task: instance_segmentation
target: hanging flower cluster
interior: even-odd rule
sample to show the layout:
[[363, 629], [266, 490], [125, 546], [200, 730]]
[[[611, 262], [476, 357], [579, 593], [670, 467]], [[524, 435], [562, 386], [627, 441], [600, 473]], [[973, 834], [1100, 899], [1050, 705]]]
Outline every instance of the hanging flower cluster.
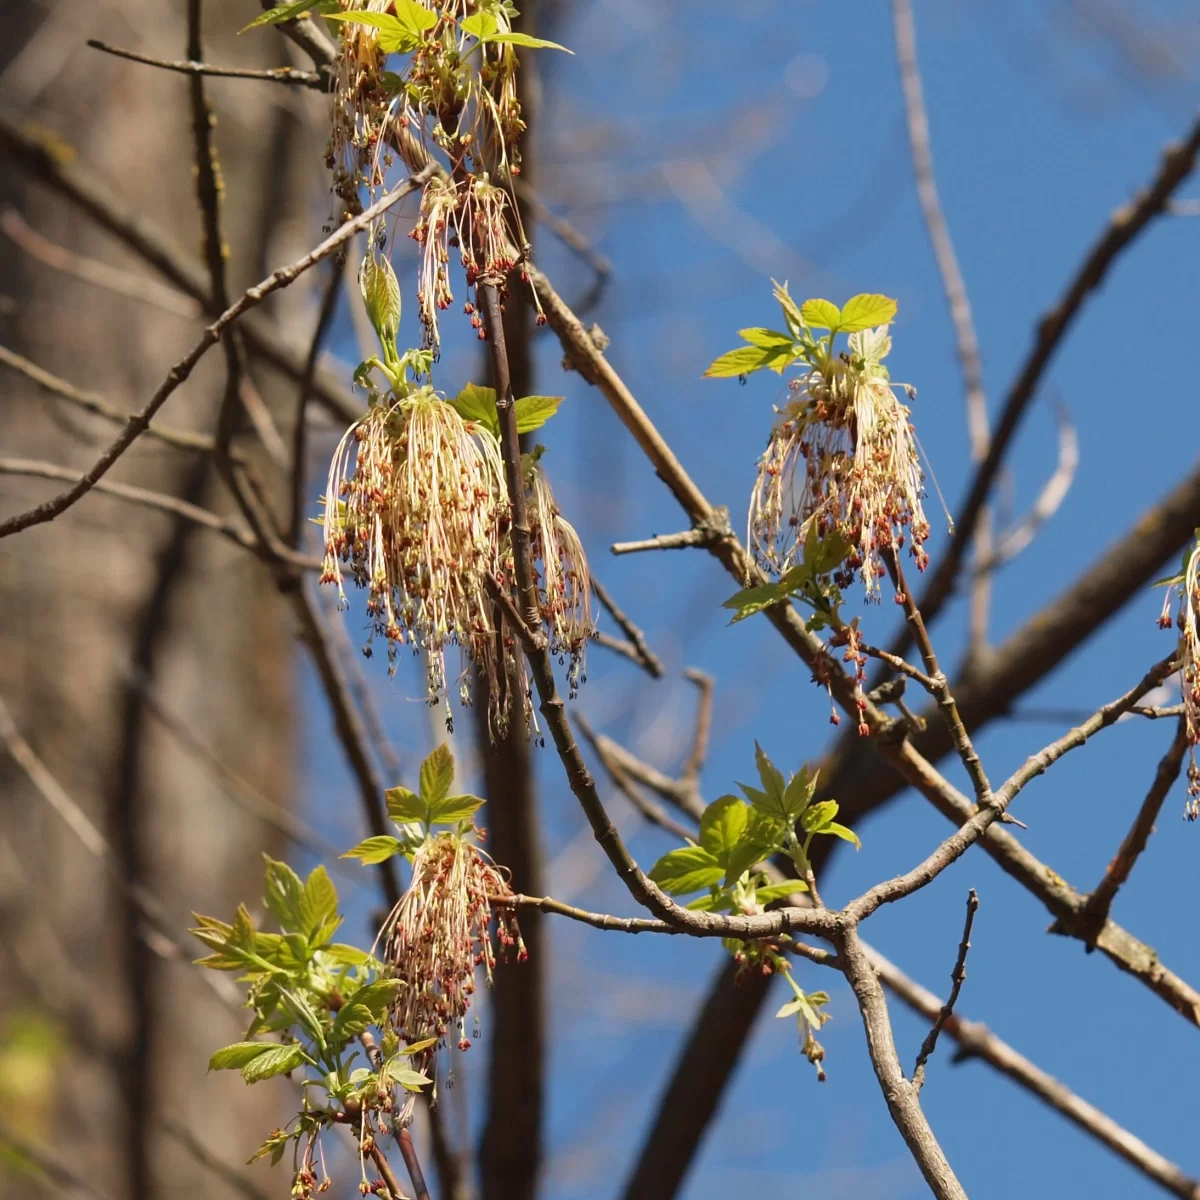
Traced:
[[[518, 963], [528, 958], [513, 908], [504, 904], [513, 894], [506, 875], [477, 845], [454, 832], [425, 837], [413, 858], [411, 881], [385, 928], [386, 944], [384, 959], [394, 976], [402, 982], [390, 1014], [393, 1029], [402, 1042], [414, 1047], [433, 1040], [418, 1061], [418, 1068], [430, 1074], [437, 1048], [452, 1040], [461, 1052], [471, 1048], [466, 1021], [476, 989], [476, 969], [482, 967], [489, 987], [497, 959], [514, 951]], [[474, 1035], [479, 1036], [479, 1020], [476, 1012]], [[410, 1110], [415, 1097], [405, 1097]]]
[[[781, 576], [800, 560], [814, 530], [822, 544], [834, 536], [847, 551], [831, 574], [835, 583], [844, 588], [858, 572], [870, 600], [878, 600], [884, 553], [908, 545], [920, 570], [928, 563], [924, 545], [930, 531], [921, 504], [924, 480], [909, 408], [898, 397], [883, 361], [892, 348], [888, 327], [896, 312], [895, 301], [874, 293], [855, 296], [841, 309], [826, 300], [811, 300], [798, 307], [782, 285], [774, 289], [788, 327], [787, 331], [754, 328], [741, 331], [747, 344], [719, 357], [705, 373], [711, 377], [743, 376], [760, 369], [799, 368], [760, 460], [748, 513], [748, 543], [756, 563], [767, 571]], [[846, 351], [834, 346], [837, 335], [849, 334]], [[908, 400], [915, 390], [903, 384]]]
[[907, 407], [899, 401], [881, 361], [892, 347], [886, 324], [849, 335], [849, 353], [825, 356], [789, 386], [791, 397], [781, 412], [758, 466], [758, 475], [750, 504], [748, 537], [757, 561], [766, 568], [781, 573], [792, 565], [813, 523], [822, 537], [835, 532], [852, 546], [845, 569], [859, 571], [869, 599], [878, 599], [884, 549], [900, 549], [908, 540], [920, 570], [928, 563], [923, 545], [930, 532], [921, 505], [923, 479]]
[[[1194, 747], [1200, 744], [1200, 527], [1196, 531], [1196, 542], [1185, 551], [1179, 574], [1160, 582], [1167, 588], [1159, 623], [1162, 628], [1178, 627], [1179, 632], [1180, 685], [1187, 735], [1193, 749], [1188, 769], [1189, 797], [1186, 814], [1191, 821], [1200, 817], [1200, 771], [1195, 760]], [[1172, 617], [1172, 602], [1177, 606]]]
[[[342, 39], [336, 67], [331, 137], [327, 157], [338, 202], [337, 223], [362, 210], [362, 192], [373, 195], [382, 185], [394, 152], [413, 173], [435, 160], [443, 170], [426, 184], [417, 225], [411, 234], [421, 247], [423, 262], [418, 292], [425, 348], [439, 352], [438, 314], [453, 301], [448, 269], [451, 247], [458, 247], [468, 288], [485, 279], [503, 291], [508, 277], [529, 252], [512, 188], [521, 168], [518, 140], [525, 127], [517, 92], [517, 47], [565, 49], [555, 43], [514, 30], [515, 6], [472, 0], [315, 0], [311, 3], [285, 3], [256, 19], [253, 26], [288, 20], [312, 8], [339, 27]], [[397, 70], [387, 70], [390, 55], [401, 55]]]
[[[534, 716], [529, 683], [512, 631], [502, 627], [488, 585], [510, 586], [515, 576], [509, 532], [510, 506], [501, 452], [494, 391], [469, 385], [452, 401], [409, 378], [410, 370], [429, 372], [428, 351], [397, 351], [400, 310], [399, 284], [386, 257], [373, 253], [365, 259], [359, 279], [365, 310], [380, 340], [383, 355], [362, 363], [355, 378], [371, 392], [368, 410], [343, 436], [331, 460], [325, 495], [323, 583], [335, 584], [345, 605], [345, 576], [368, 593], [366, 607], [371, 631], [364, 651], [370, 655], [376, 637], [384, 640], [393, 670], [401, 645], [426, 655], [428, 702], [438, 704], [455, 687], [463, 704], [471, 703], [472, 666], [488, 680], [489, 725], [494, 737], [503, 736], [515, 711], [529, 728]], [[538, 606], [554, 651], [570, 658], [569, 684], [573, 696], [581, 679], [585, 644], [595, 633], [586, 557], [577, 534], [556, 507], [537, 450], [525, 458], [524, 481], [533, 524], [532, 548], [538, 579]], [[529, 397], [516, 401], [518, 428], [532, 432], [557, 410], [559, 397]], [[456, 679], [447, 674], [446, 651], [456, 646], [461, 654]], [[375, 386], [376, 371], [386, 382], [386, 392]]]

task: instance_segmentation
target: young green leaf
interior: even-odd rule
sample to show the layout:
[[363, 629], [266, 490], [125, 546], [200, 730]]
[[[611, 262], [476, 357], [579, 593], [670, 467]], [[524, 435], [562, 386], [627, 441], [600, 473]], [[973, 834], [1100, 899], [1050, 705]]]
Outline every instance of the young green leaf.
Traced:
[[539, 396], [528, 396], [516, 400], [515, 407], [518, 434], [522, 434], [534, 431], [540, 428], [554, 415], [565, 397]]
[[389, 1069], [389, 1077], [402, 1087], [411, 1092], [419, 1092], [422, 1088], [432, 1083], [431, 1079], [424, 1074], [405, 1066], [398, 1066], [393, 1070]]
[[718, 357], [704, 373], [704, 377], [713, 378], [735, 378], [786, 361], [791, 355], [790, 347], [778, 346], [764, 347], [752, 345], [747, 345], [732, 350]]
[[357, 947], [342, 943], [334, 943], [325, 947], [322, 953], [329, 959], [341, 966], [348, 967], [366, 966], [372, 962], [371, 955]]
[[385, 797], [389, 819], [399, 825], [403, 825], [416, 822], [426, 822], [428, 818], [428, 806], [422, 798], [402, 785], [385, 790]]
[[421, 765], [419, 776], [420, 796], [430, 810], [446, 797], [454, 777], [454, 764], [453, 757], [447, 745], [443, 742], [429, 754]]
[[562, 45], [555, 42], [534, 37], [524, 33], [511, 31], [506, 33], [499, 33], [488, 36], [485, 40], [490, 43], [506, 43], [531, 48], [546, 48], [559, 50], [574, 55], [573, 51]]
[[801, 314], [805, 324], [813, 328], [830, 330], [835, 333], [841, 328], [842, 314], [839, 308], [827, 300], [821, 299], [812, 299], [805, 302], [801, 307]]
[[455, 824], [471, 818], [484, 802], [481, 798], [467, 794], [446, 797], [429, 807], [429, 820], [431, 824]]
[[790, 779], [784, 792], [783, 803], [789, 818], [793, 821], [803, 813], [810, 802], [815, 791], [818, 773], [814, 772], [810, 778], [806, 764], [800, 771]]
[[786, 784], [782, 774], [762, 749], [755, 739], [755, 756], [756, 766], [763, 789], [769, 799], [782, 804]]
[[341, 922], [338, 912], [338, 898], [336, 888], [323, 865], [318, 865], [310, 874], [304, 885], [300, 903], [301, 931], [315, 945], [320, 945], [329, 938]]
[[240, 1069], [255, 1058], [277, 1047], [277, 1043], [250, 1041], [232, 1044], [214, 1052], [209, 1061], [208, 1070]]
[[808, 891], [808, 886], [804, 881], [797, 879], [790, 879], [777, 883], [757, 888], [755, 894], [759, 903], [767, 904], [776, 900], [785, 898], [795, 893], [803, 893]]
[[271, 1158], [271, 1166], [277, 1165], [281, 1160], [288, 1143], [296, 1134], [281, 1129], [273, 1132], [263, 1143], [246, 1164], [250, 1165], [269, 1154]]
[[494, 389], [468, 383], [450, 403], [464, 421], [475, 422], [494, 434], [499, 436], [499, 423], [496, 407], [496, 395]]
[[813, 805], [803, 812], [800, 819], [802, 828], [807, 832], [821, 832], [833, 821], [838, 812], [839, 806], [835, 800], [828, 800]]
[[301, 913], [301, 904], [304, 888], [300, 879], [288, 864], [275, 860], [264, 854], [264, 860], [266, 864], [264, 901], [268, 910], [284, 930], [296, 931], [302, 929], [304, 922]]
[[708, 805], [700, 820], [699, 833], [700, 845], [720, 863], [725, 864], [730, 854], [742, 838], [747, 826], [750, 810], [747, 804], [736, 796], [724, 795]]
[[890, 323], [894, 318], [897, 308], [896, 301], [880, 294], [860, 294], [851, 298], [841, 309], [839, 328], [840, 332], [850, 333]]
[[366, 838], [353, 848], [339, 857], [346, 858], [355, 858], [367, 865], [376, 865], [404, 851], [404, 843], [397, 838], [389, 835], [379, 835]]
[[766, 349], [775, 348], [785, 348], [791, 350], [793, 342], [792, 336], [786, 333], [759, 327], [751, 327], [739, 330], [739, 336], [752, 345]]
[[700, 846], [686, 846], [671, 851], [659, 859], [650, 872], [649, 878], [669, 894], [681, 895], [709, 887], [721, 881], [725, 871], [709, 851]]
[[242, 33], [255, 28], [301, 18], [311, 13], [328, 15], [341, 9], [338, 0], [294, 0], [294, 2], [282, 4], [263, 12], [238, 32]]
[[481, 41], [485, 41], [498, 31], [498, 24], [494, 13], [481, 9], [460, 21], [460, 26], [463, 31], [475, 37]]
[[805, 331], [805, 327], [801, 311], [789, 294], [786, 280], [782, 285], [772, 279], [774, 287], [773, 296], [781, 306], [785, 320], [794, 338], [799, 339]]
[[836, 836], [854, 845], [856, 849], [861, 849], [861, 840], [852, 830], [836, 822], [830, 822], [821, 829], [819, 833]]
[[360, 290], [368, 317], [389, 360], [395, 355], [402, 308], [401, 291], [398, 279], [390, 262], [386, 256], [373, 251], [363, 257], [359, 273]]
[[350, 1038], [356, 1036], [383, 1019], [388, 1007], [394, 1000], [401, 984], [397, 979], [384, 979], [366, 983], [347, 999], [337, 1013], [329, 1039], [335, 1046], [340, 1045]]
[[436, 12], [415, 0], [393, 0], [392, 6], [398, 20], [408, 28], [414, 36], [419, 38], [422, 33], [436, 25], [439, 17]]
[[265, 1053], [255, 1057], [244, 1065], [241, 1072], [246, 1083], [251, 1084], [294, 1070], [306, 1060], [302, 1047], [297, 1044], [274, 1046]]
[[409, 53], [416, 49], [420, 42], [419, 34], [398, 17], [388, 14], [357, 9], [325, 13], [328, 19], [370, 26], [378, 30], [378, 46], [386, 53]]

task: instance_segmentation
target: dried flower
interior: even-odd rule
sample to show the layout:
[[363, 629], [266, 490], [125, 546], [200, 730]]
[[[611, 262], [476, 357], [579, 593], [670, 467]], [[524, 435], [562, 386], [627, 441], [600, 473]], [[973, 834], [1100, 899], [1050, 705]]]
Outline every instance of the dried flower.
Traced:
[[[325, 561], [322, 582], [336, 583], [344, 604], [343, 563], [357, 585], [369, 590], [367, 609], [375, 634], [387, 639], [390, 662], [404, 641], [427, 652], [429, 701], [436, 704], [446, 694], [445, 647], [456, 643], [470, 659], [489, 664], [497, 650], [483, 578], [498, 574], [500, 518], [508, 509], [498, 442], [484, 428], [466, 425], [455, 409], [427, 387], [400, 401], [373, 406], [343, 437], [333, 457], [327, 487], [324, 521]], [[469, 702], [470, 675], [465, 663], [458, 682], [463, 703]]]
[[845, 568], [860, 572], [869, 599], [878, 600], [882, 550], [901, 547], [908, 539], [919, 569], [928, 561], [922, 545], [930, 532], [920, 502], [923, 481], [908, 409], [898, 400], [882, 361], [892, 347], [886, 324], [849, 335], [849, 354], [823, 355], [791, 388], [793, 398], [784, 406], [760, 462], [750, 506], [748, 540], [757, 561], [765, 568], [782, 573], [797, 560], [813, 523], [822, 538], [836, 531], [854, 547]]
[[595, 636], [596, 628], [591, 606], [591, 584], [589, 568], [582, 544], [574, 528], [561, 514], [556, 504], [547, 477], [536, 459], [530, 466], [527, 476], [533, 555], [541, 564], [538, 596], [542, 619], [549, 630], [551, 652], [569, 657], [568, 682], [570, 695], [573, 699], [585, 675], [587, 642]]
[[[385, 927], [386, 940], [385, 960], [403, 985], [390, 1014], [395, 1032], [408, 1045], [435, 1037], [440, 1045], [453, 1038], [461, 1051], [471, 1046], [466, 1034], [466, 1019], [476, 987], [476, 968], [482, 967], [490, 986], [497, 955], [493, 943], [493, 905], [514, 895], [505, 875], [480, 848], [453, 832], [425, 838], [413, 861], [411, 881]], [[513, 908], [502, 903], [495, 915], [494, 935], [501, 957], [514, 946], [518, 962], [527, 957]], [[430, 1066], [437, 1048], [432, 1047], [413, 1066]]]

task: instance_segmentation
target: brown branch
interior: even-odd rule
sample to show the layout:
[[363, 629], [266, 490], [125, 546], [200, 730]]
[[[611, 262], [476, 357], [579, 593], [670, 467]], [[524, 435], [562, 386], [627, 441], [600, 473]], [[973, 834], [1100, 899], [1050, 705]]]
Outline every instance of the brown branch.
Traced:
[[96, 39], [88, 39], [86, 44], [90, 47], [119, 58], [154, 67], [193, 76], [222, 77], [276, 82], [288, 85], [324, 90], [325, 84], [320, 73], [304, 71], [289, 67], [262, 69], [217, 66], [194, 60], [167, 60], [155, 58], [132, 51], [112, 46]]
[[933, 1025], [920, 1048], [912, 1075], [913, 1088], [919, 1094], [924, 1084], [927, 1062], [935, 1051], [938, 1037], [952, 1016], [963, 983], [966, 977], [966, 958], [971, 945], [970, 939], [975, 915], [979, 903], [976, 891], [972, 887], [968, 895], [964, 928], [955, 964], [951, 973], [952, 986], [948, 998], [939, 1011]]
[[1173, 670], [1174, 658], [1168, 658], [1155, 665], [1134, 688], [1121, 697], [1105, 705], [1086, 721], [1027, 759], [1009, 778], [994, 795], [988, 794], [988, 802], [975, 808], [970, 818], [945, 840], [919, 865], [903, 875], [876, 885], [845, 906], [845, 913], [857, 922], [863, 920], [884, 903], [892, 903], [925, 886], [963, 854], [988, 831], [991, 825], [1002, 817], [1011, 802], [1032, 779], [1043, 773], [1066, 753], [1082, 745], [1097, 732], [1113, 724], [1147, 692], [1158, 686]]
[[649, 648], [642, 630], [616, 605], [609, 592], [593, 575], [591, 581], [594, 594], [626, 636], [632, 654], [628, 653], [617, 640], [598, 635], [596, 639], [598, 643], [628, 656], [654, 678], [661, 678], [663, 674], [662, 663]]
[[920, 1107], [917, 1087], [904, 1076], [897, 1053], [883, 990], [858, 935], [857, 928], [851, 925], [844, 932], [838, 946], [843, 973], [855, 994], [863, 1021], [871, 1061], [891, 1115], [932, 1192], [940, 1200], [967, 1200], [966, 1194], [945, 1157]]
[[[411, 1134], [407, 1128], [402, 1128], [395, 1135], [404, 1162], [415, 1192], [416, 1200], [430, 1200], [430, 1194], [426, 1185], [421, 1167], [412, 1142]], [[381, 1164], [382, 1154], [376, 1146], [372, 1153], [377, 1165], [381, 1167], [381, 1174], [386, 1164], [386, 1159]], [[399, 1195], [394, 1180], [387, 1184], [394, 1194]], [[385, 1175], [385, 1182], [389, 1179]]]
[[562, 916], [598, 929], [636, 934], [646, 932], [676, 935], [681, 933], [680, 929], [664, 921], [656, 919], [621, 917], [587, 911], [549, 897], [527, 896], [519, 893], [504, 897], [491, 897], [493, 906], [507, 906], [520, 909], [529, 908], [545, 913]]
[[[1004, 1042], [984, 1025], [956, 1014], [947, 1021], [944, 1032], [959, 1045], [953, 1060], [956, 1064], [976, 1058], [988, 1064], [1123, 1158], [1127, 1162], [1173, 1194], [1188, 1200], [1200, 1200], [1200, 1183], [1186, 1176], [1177, 1166]], [[863, 944], [870, 965], [886, 988], [911, 1010], [929, 1020], [936, 1020], [942, 1008], [939, 998], [914, 981], [878, 952]]]
[[[1200, 1184], [1186, 1176], [1179, 1168], [1023, 1056], [981, 1024], [953, 1014], [944, 1022], [944, 1032], [960, 1046], [953, 1061], [957, 1063], [976, 1057], [994, 1067], [1171, 1192], [1188, 1200], [1200, 1200]], [[652, 1192], [628, 1190], [626, 1200], [638, 1195], [672, 1195], [689, 1155], [711, 1113], [694, 1122], [687, 1107], [690, 1128], [678, 1135], [680, 1109], [663, 1106], [659, 1110], [659, 1122], [669, 1118], [674, 1136], [668, 1138], [662, 1130], [649, 1143], [634, 1178], [650, 1178], [644, 1172], [664, 1171], [652, 1176], [659, 1189]], [[881, 983], [914, 1012], [935, 1023], [944, 1009], [940, 999], [906, 975], [878, 951], [864, 942], [862, 948]], [[745, 1027], [726, 1011], [710, 1023], [700, 1018], [693, 1027], [693, 1044], [727, 1047]], [[840, 969], [840, 963], [832, 952], [792, 940], [787, 949], [819, 965]], [[695, 1097], [698, 1086], [678, 1069], [671, 1092]], [[694, 806], [682, 799], [674, 801], [695, 818], [704, 810], [704, 800], [697, 798]], [[764, 865], [771, 882], [780, 882], [785, 876], [772, 862]], [[754, 994], [757, 977], [752, 977], [736, 990], [743, 996]], [[625, 748], [617, 747], [628, 762], [639, 762]], [[708, 1033], [718, 1027], [727, 1035], [715, 1040]], [[704, 1098], [720, 1092], [719, 1086], [704, 1091]], [[989, 836], [1009, 837], [993, 827]], [[724, 981], [712, 995], [720, 995]], [[732, 970], [722, 980], [731, 980]], [[680, 1065], [694, 1060], [682, 1059]]]
[[[958, 570], [1002, 461], [1050, 363], [1091, 293], [1099, 288], [1115, 260], [1156, 218], [1164, 213], [1175, 190], [1191, 175], [1200, 146], [1200, 118], [1196, 119], [1183, 141], [1167, 146], [1154, 179], [1130, 203], [1117, 209], [1085, 258], [1060, 301], [1039, 320], [1033, 346], [1007, 396], [986, 457], [977, 470], [966, 499], [956, 517], [956, 531], [918, 602], [929, 623], [937, 617], [953, 590]], [[890, 648], [902, 655], [910, 643], [907, 629]]]
[[[215, 533], [261, 557], [270, 553], [255, 534], [222, 518], [210, 511], [168, 494], [101, 479], [91, 489], [98, 493], [173, 515]], [[39, 460], [0, 458], [0, 474], [15, 475], [77, 483], [83, 478], [80, 472]], [[317, 571], [322, 569], [322, 560], [281, 548], [277, 555], [283, 563], [296, 570]]]
[[694, 790], [698, 789], [699, 777], [707, 759], [712, 722], [714, 685], [713, 677], [696, 668], [688, 668], [684, 673], [685, 677], [697, 687], [699, 694], [692, 747], [681, 771], [680, 782]]
[[510, 382], [499, 296], [493, 283], [481, 281], [477, 289], [483, 304], [494, 369], [501, 445], [512, 512], [510, 525], [520, 614], [526, 630], [525, 651], [540, 702], [539, 709], [545, 720], [572, 791], [579, 802], [597, 841], [632, 896], [653, 914], [693, 936], [758, 938], [798, 929], [812, 933], [830, 933], [836, 921], [831, 913], [799, 909], [784, 909], [755, 916], [733, 916], [696, 912], [678, 905], [639, 869], [605, 810], [574, 738], [556, 685], [549, 652], [535, 641], [531, 632], [540, 624], [513, 395]]
[[1098, 932], [1106, 923], [1112, 902], [1121, 886], [1126, 882], [1138, 858], [1145, 848], [1166, 796], [1178, 778], [1190, 744], [1185, 717], [1181, 715], [1175, 736], [1159, 764], [1152, 784], [1130, 828], [1096, 888], [1086, 899], [1080, 916], [1081, 926], [1091, 925]]
[[74, 486], [47, 503], [0, 522], [0, 538], [53, 519], [69, 508], [87, 493], [148, 426], [152, 418], [179, 385], [186, 380], [199, 360], [220, 338], [223, 332], [247, 310], [256, 306], [268, 295], [290, 284], [304, 272], [327, 256], [424, 181], [420, 176], [414, 176], [338, 230], [312, 251], [252, 287], [205, 330], [204, 335], [187, 355], [173, 366], [149, 402], [129, 419], [123, 430], [96, 462]]

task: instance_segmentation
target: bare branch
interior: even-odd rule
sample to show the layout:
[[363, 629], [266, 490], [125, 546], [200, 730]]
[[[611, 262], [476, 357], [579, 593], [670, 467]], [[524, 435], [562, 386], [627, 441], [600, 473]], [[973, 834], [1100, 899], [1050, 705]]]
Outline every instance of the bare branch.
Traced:
[[641, 918], [627, 918], [591, 912], [569, 905], [549, 897], [537, 897], [515, 894], [504, 898], [492, 897], [493, 906], [505, 905], [517, 908], [533, 908], [545, 913], [563, 916], [599, 929], [635, 934], [647, 932], [677, 935], [681, 933], [680, 929], [662, 920]]
[[258, 69], [219, 66], [191, 60], [162, 60], [110, 45], [95, 39], [88, 39], [87, 45], [108, 54], [141, 64], [194, 76], [223, 77], [276, 82], [288, 85], [324, 90], [325, 83], [320, 73], [304, 71], [289, 67]]
[[[663, 668], [661, 662], [650, 649], [642, 631], [615, 603], [607, 589], [593, 575], [591, 579], [593, 592], [628, 639], [628, 644], [633, 653], [628, 655], [654, 678], [662, 678]], [[626, 653], [621, 644], [610, 638], [599, 635], [596, 640], [601, 644], [620, 653]]]
[[[982, 1024], [954, 1015], [945, 1024], [945, 1033], [956, 1041], [959, 1047], [952, 1061], [958, 1063], [977, 1058], [996, 1069], [1112, 1150], [1137, 1169], [1172, 1193], [1187, 1200], [1200, 1200], [1200, 1183], [1184, 1174], [1181, 1169], [1015, 1050]], [[914, 1012], [930, 1020], [935, 1020], [941, 1012], [941, 1001], [932, 993], [911, 979], [875, 949], [863, 944], [864, 951], [873, 969], [885, 987]]]
[[868, 1049], [875, 1072], [892, 1117], [933, 1194], [941, 1200], [967, 1200], [966, 1194], [945, 1157], [920, 1107], [916, 1086], [904, 1076], [895, 1047], [890, 1020], [882, 988], [862, 945], [855, 927], [851, 925], [845, 931], [839, 943], [839, 956], [843, 971], [857, 998], [867, 1038]]
[[912, 1077], [913, 1089], [919, 1094], [924, 1083], [927, 1061], [934, 1053], [939, 1035], [952, 1016], [963, 983], [966, 977], [966, 958], [971, 945], [970, 938], [974, 919], [979, 903], [976, 891], [972, 887], [968, 895], [964, 928], [955, 964], [951, 974], [952, 986], [948, 999], [938, 1012], [937, 1017], [918, 1054]]
[[1179, 777], [1190, 743], [1185, 716], [1181, 715], [1175, 736], [1158, 766], [1153, 782], [1130, 828], [1096, 888], [1086, 899], [1081, 915], [1081, 925], [1091, 923], [1097, 932], [1105, 925], [1113, 900], [1121, 886], [1126, 882], [1139, 856], [1145, 848], [1166, 796]]

